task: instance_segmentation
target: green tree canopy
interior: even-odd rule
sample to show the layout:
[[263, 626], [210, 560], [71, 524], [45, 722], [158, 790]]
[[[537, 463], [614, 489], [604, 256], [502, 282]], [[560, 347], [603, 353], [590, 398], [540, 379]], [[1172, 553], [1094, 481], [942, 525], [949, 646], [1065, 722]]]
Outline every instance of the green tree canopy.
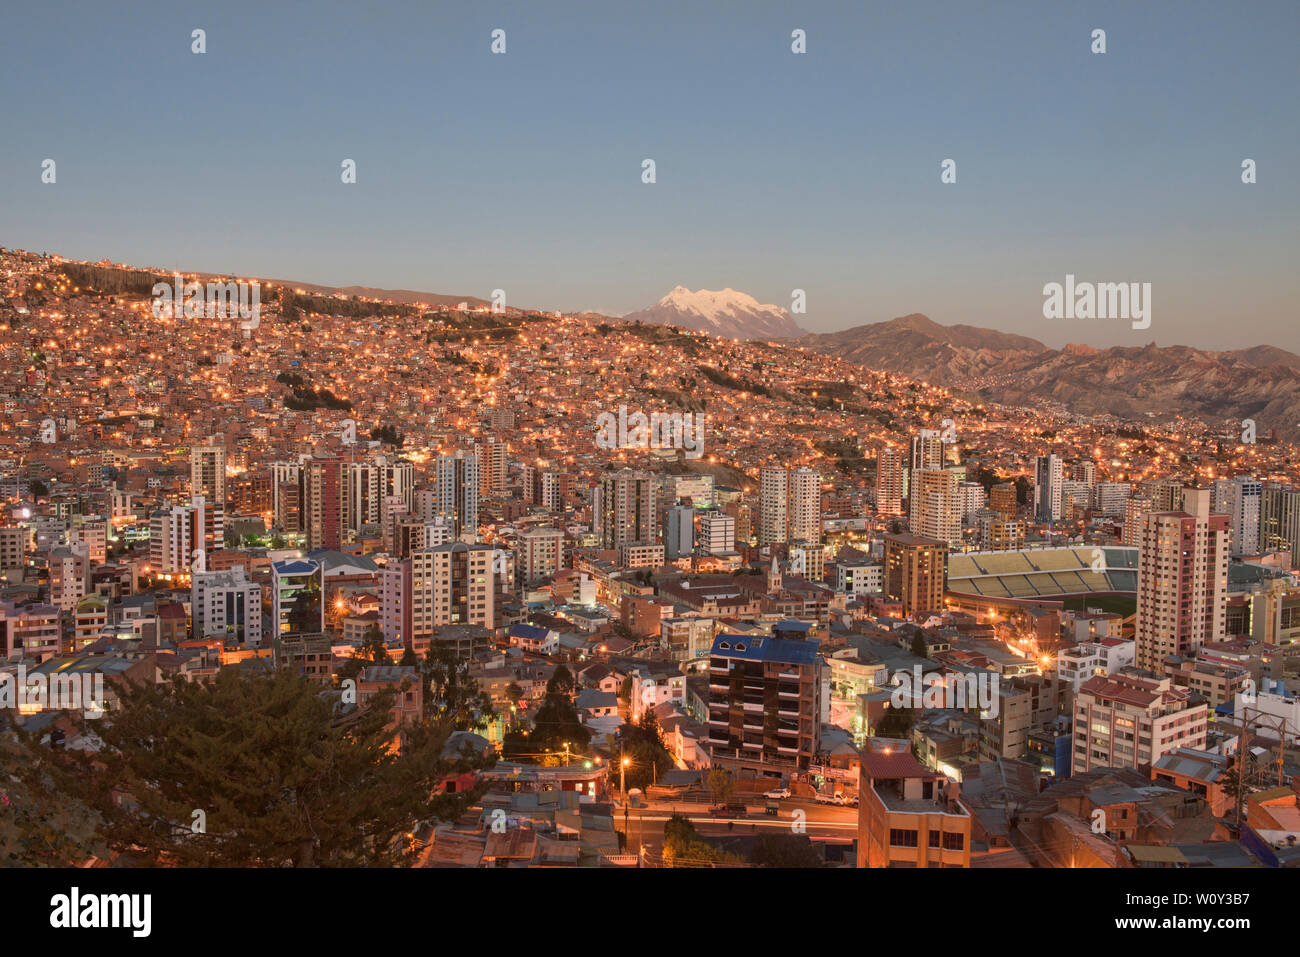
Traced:
[[426, 654], [421, 670], [425, 684], [425, 700], [426, 712], [433, 720], [449, 722], [456, 730], [482, 730], [496, 715], [490, 695], [481, 691], [471, 672], [470, 663], [459, 658], [453, 649], [438, 643], [435, 639]]

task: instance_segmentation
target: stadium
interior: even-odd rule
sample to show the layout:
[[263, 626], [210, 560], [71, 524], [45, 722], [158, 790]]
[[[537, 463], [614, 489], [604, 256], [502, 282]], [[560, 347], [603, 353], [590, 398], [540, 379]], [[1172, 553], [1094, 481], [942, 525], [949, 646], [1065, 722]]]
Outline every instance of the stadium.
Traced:
[[1020, 606], [1047, 602], [1067, 606], [1081, 605], [1086, 598], [1088, 607], [1131, 606], [1137, 591], [1137, 547], [1080, 545], [1014, 551], [974, 552], [949, 555], [947, 593], [949, 606], [977, 614], [996, 608], [1001, 613], [1010, 613]]

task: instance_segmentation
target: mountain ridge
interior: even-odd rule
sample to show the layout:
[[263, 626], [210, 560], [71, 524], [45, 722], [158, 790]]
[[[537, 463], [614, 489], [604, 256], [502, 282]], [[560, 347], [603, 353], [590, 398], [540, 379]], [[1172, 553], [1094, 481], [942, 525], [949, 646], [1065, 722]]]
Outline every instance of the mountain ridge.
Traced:
[[1288, 438], [1300, 437], [1300, 355], [1270, 345], [1220, 352], [1179, 345], [1112, 346], [1104, 349], [1074, 343], [1055, 350], [1032, 338], [964, 325], [943, 326], [918, 313], [831, 333], [811, 334], [791, 339], [787, 344], [971, 393], [985, 400], [1007, 404], [1051, 401], [1083, 414], [1113, 414], [1130, 420], [1179, 412], [1227, 422], [1253, 418], [1261, 435], [1274, 428]]
[[721, 290], [700, 289], [693, 292], [686, 287], [678, 285], [651, 307], [622, 316], [625, 322], [668, 325], [734, 339], [771, 339], [796, 337], [804, 333], [784, 308], [771, 304], [762, 304], [747, 294], [728, 287]]

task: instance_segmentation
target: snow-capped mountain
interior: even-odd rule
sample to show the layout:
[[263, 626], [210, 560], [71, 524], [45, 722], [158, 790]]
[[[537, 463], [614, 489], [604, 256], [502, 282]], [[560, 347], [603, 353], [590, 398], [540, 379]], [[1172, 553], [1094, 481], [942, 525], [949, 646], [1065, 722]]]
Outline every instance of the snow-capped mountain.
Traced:
[[735, 339], [771, 339], [803, 335], [803, 331], [795, 324], [787, 310], [776, 305], [762, 304], [747, 294], [728, 288], [719, 291], [703, 290], [693, 291], [678, 285], [652, 307], [623, 316], [624, 321], [671, 325]]

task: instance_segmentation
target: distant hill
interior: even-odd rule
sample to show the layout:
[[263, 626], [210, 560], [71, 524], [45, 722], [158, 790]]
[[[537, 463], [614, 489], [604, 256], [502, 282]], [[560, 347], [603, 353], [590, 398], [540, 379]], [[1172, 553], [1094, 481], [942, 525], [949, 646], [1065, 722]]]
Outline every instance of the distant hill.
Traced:
[[808, 335], [789, 340], [791, 344], [845, 359], [873, 369], [888, 370], [1005, 404], [1030, 404], [1047, 399], [1084, 414], [1108, 413], [1132, 419], [1180, 412], [1227, 423], [1253, 417], [1261, 435], [1274, 428], [1285, 438], [1300, 439], [1300, 356], [1270, 345], [1219, 353], [1182, 346], [1111, 347], [1103, 350], [1075, 344], [1056, 351], [1033, 339], [965, 325], [943, 326], [918, 313], [833, 333]]
[[282, 279], [267, 279], [266, 282], [277, 285], [282, 285], [320, 295], [338, 295], [380, 299], [406, 304], [423, 304], [433, 306], [447, 305], [452, 307], [464, 301], [471, 306], [489, 306], [491, 301], [475, 297], [438, 294], [409, 290], [359, 286], [333, 287]]

